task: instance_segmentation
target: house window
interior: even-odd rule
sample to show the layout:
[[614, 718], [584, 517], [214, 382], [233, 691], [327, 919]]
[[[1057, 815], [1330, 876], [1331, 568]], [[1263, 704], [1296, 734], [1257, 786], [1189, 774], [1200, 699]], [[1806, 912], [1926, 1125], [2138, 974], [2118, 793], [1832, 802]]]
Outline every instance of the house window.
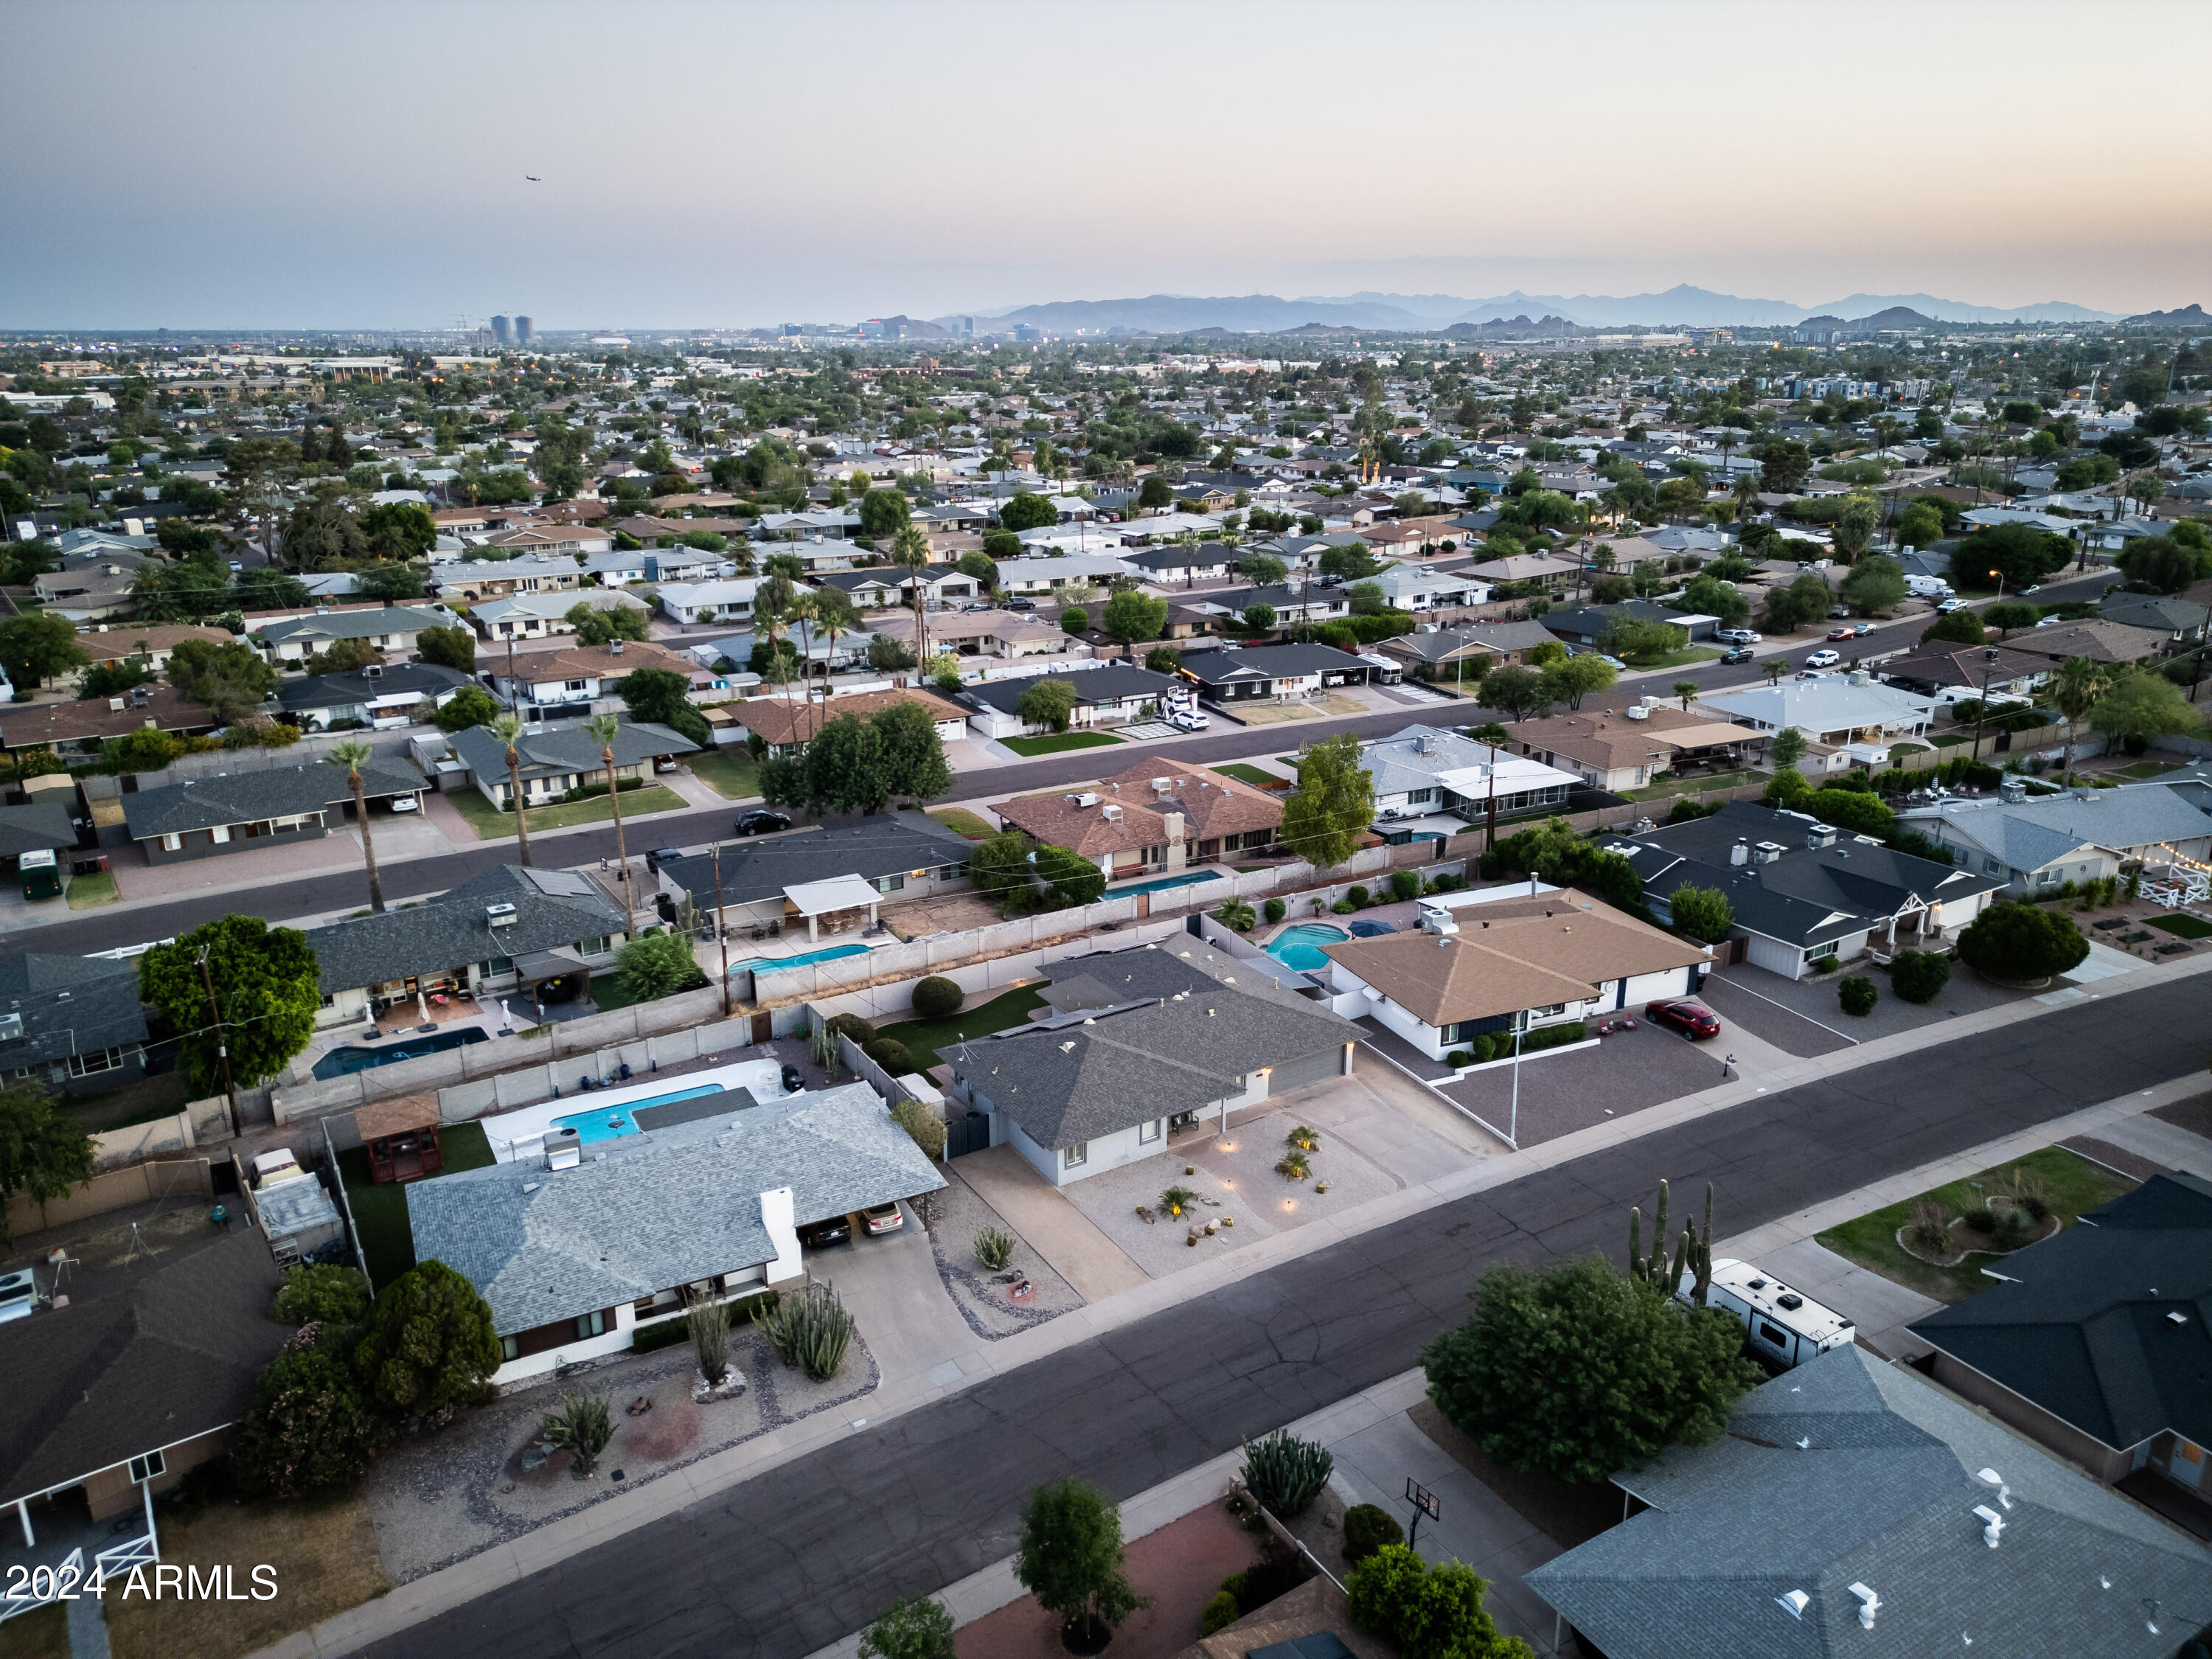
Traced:
[[1138, 1125], [1138, 1139], [1140, 1144], [1156, 1144], [1162, 1137], [1162, 1120], [1151, 1120]]
[[1435, 802], [1437, 793], [1434, 787], [1414, 790], [1408, 792], [1407, 799], [1410, 804], [1427, 804]]
[[161, 1477], [166, 1474], [165, 1455], [162, 1451], [155, 1450], [131, 1459], [129, 1462], [130, 1475], [133, 1483], [143, 1483]]
[[161, 839], [163, 850], [172, 852], [181, 851], [182, 837], [179, 833], [165, 833]]
[[1084, 1165], [1087, 1161], [1087, 1142], [1074, 1145], [1063, 1150], [1061, 1156], [1063, 1169], [1073, 1169]]
[[579, 941], [575, 947], [576, 952], [582, 956], [592, 956], [601, 954], [608, 948], [608, 939], [605, 935]]
[[876, 884], [878, 890], [886, 894], [902, 890], [906, 884], [907, 877], [903, 873], [887, 875], [878, 878]]
[[520, 1357], [519, 1338], [510, 1335], [501, 1338], [501, 1343], [503, 1360], [513, 1361]]
[[577, 1318], [575, 1322], [576, 1334], [580, 1340], [599, 1336], [605, 1333], [605, 1311], [595, 1310]]
[[100, 1050], [72, 1055], [69, 1063], [72, 1075], [83, 1076], [118, 1069], [122, 1064], [122, 1050], [112, 1047]]
[[223, 844], [232, 841], [232, 829], [227, 825], [217, 825], [210, 830], [210, 840], [213, 844]]

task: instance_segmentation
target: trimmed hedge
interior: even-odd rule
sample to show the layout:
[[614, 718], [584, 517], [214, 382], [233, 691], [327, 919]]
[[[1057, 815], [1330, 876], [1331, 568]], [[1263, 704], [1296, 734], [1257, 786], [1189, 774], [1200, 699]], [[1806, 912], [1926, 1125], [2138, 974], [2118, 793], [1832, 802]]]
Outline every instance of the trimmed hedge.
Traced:
[[912, 993], [912, 1006], [918, 1015], [926, 1019], [942, 1019], [957, 1012], [963, 1004], [965, 994], [956, 981], [942, 975], [931, 975], [918, 981]]

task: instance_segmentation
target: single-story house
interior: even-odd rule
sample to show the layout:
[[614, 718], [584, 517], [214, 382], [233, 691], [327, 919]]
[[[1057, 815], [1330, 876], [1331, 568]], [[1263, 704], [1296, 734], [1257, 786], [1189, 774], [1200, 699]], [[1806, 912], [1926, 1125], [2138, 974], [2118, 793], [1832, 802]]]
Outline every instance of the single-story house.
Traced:
[[1909, 1328], [1934, 1349], [1934, 1379], [2108, 1485], [2119, 1486], [2158, 1508], [2163, 1483], [2201, 1501], [2212, 1497], [2206, 1447], [2212, 1446], [2212, 1344], [2203, 1312], [2212, 1303], [2212, 1180], [2185, 1172], [2159, 1175], [2012, 1260], [2006, 1279], [1989, 1291], [1930, 1314]]
[[1547, 611], [1541, 619], [1542, 625], [1559, 639], [1575, 645], [1600, 646], [1616, 622], [1644, 622], [1662, 623], [1681, 629], [1685, 640], [1709, 639], [1720, 624], [1717, 617], [1680, 611], [1643, 599], [1630, 599], [1616, 604]]
[[1346, 588], [1309, 582], [1226, 590], [1188, 599], [1188, 608], [1212, 619], [1237, 617], [1254, 605], [1264, 605], [1274, 612], [1274, 627], [1281, 627], [1341, 619], [1351, 615], [1351, 601]]
[[[932, 653], [945, 649], [962, 655], [994, 655], [1010, 659], [1037, 655], [1064, 655], [1079, 647], [1058, 625], [1057, 615], [1050, 611], [1023, 612], [994, 609], [978, 611], [932, 611], [926, 617], [927, 644]], [[870, 633], [896, 640], [914, 649], [918, 629], [912, 612], [890, 611], [869, 620]]]
[[[818, 827], [726, 842], [719, 856], [720, 901], [730, 928], [798, 921], [804, 914], [790, 898], [788, 890], [855, 877], [884, 896], [923, 896], [957, 888], [967, 881], [970, 842], [947, 831], [930, 833], [904, 820], [890, 819], [836, 830]], [[718, 901], [716, 860], [706, 854], [659, 860], [659, 887], [674, 899], [688, 896], [702, 914], [713, 914]]]
[[106, 738], [122, 737], [143, 726], [153, 726], [175, 735], [210, 732], [220, 723], [211, 710], [166, 684], [142, 685], [116, 697], [16, 704], [0, 702], [0, 748], [15, 750], [47, 746], [63, 753], [97, 753]]
[[[79, 842], [71, 815], [78, 802], [75, 781], [62, 778], [53, 795], [33, 791], [34, 799], [24, 805], [0, 805], [0, 860], [14, 860], [26, 852], [75, 849]], [[43, 778], [28, 781], [34, 785], [50, 781]]]
[[1175, 544], [1132, 549], [1121, 556], [1127, 563], [1136, 568], [1152, 586], [1168, 588], [1197, 582], [1226, 580], [1231, 572], [1234, 550], [1217, 540], [1188, 544]]
[[340, 641], [362, 641], [377, 650], [410, 654], [417, 648], [421, 633], [428, 629], [457, 625], [460, 617], [442, 606], [422, 607], [388, 603], [379, 605], [319, 608], [313, 613], [258, 624], [248, 637], [279, 667], [297, 665], [307, 657]]
[[[1905, 653], [1883, 660], [1879, 670], [1882, 682], [1908, 692], [1930, 697], [1971, 690], [1976, 696], [2027, 698], [2047, 684], [2055, 665], [2047, 658], [2008, 650], [2003, 647], [1979, 647], [1932, 642]], [[1993, 648], [1996, 653], [1993, 659], [1985, 653]]]
[[527, 593], [477, 603], [467, 613], [468, 621], [486, 641], [532, 639], [574, 634], [575, 627], [567, 620], [568, 612], [580, 604], [598, 612], [622, 609], [647, 610], [642, 601], [621, 591], [593, 588], [578, 592]]
[[[442, 1261], [467, 1279], [488, 1304], [504, 1361], [491, 1380], [499, 1386], [632, 1347], [638, 1328], [684, 1319], [690, 1297], [729, 1300], [806, 1279], [798, 1228], [942, 1188], [945, 1181], [865, 1082], [757, 1103], [745, 1090], [731, 1090], [726, 1110], [595, 1144], [592, 1157], [567, 1163], [557, 1152], [412, 1182], [404, 1188], [417, 1258]], [[593, 1096], [594, 1103], [620, 1107], [624, 1092]]]
[[1850, 673], [1707, 692], [1697, 700], [1697, 712], [1771, 735], [1785, 727], [1795, 727], [1814, 742], [1840, 748], [1857, 744], [1880, 749], [1885, 760], [1887, 748], [1903, 738], [1924, 738], [1934, 719], [1934, 700], [1899, 687], [1875, 683], [1864, 670]]
[[575, 523], [560, 524], [541, 523], [492, 531], [466, 538], [474, 545], [509, 558], [537, 556], [541, 558], [565, 560], [573, 567], [577, 559], [607, 554], [612, 548], [611, 532], [602, 526]]
[[695, 582], [708, 581], [732, 574], [738, 567], [729, 556], [706, 550], [676, 547], [610, 551], [592, 556], [583, 567], [587, 576], [604, 586], [614, 588], [629, 583]]
[[225, 629], [194, 624], [127, 623], [80, 629], [76, 642], [89, 659], [83, 668], [73, 671], [61, 681], [74, 689], [91, 668], [116, 668], [135, 659], [155, 673], [165, 672], [177, 646], [189, 640], [199, 640], [217, 647], [232, 642], [234, 637]]
[[614, 694], [612, 687], [631, 672], [656, 668], [680, 674], [697, 690], [713, 689], [722, 684], [694, 659], [651, 641], [612, 641], [598, 647], [576, 646], [514, 654], [511, 661], [496, 659], [482, 672], [497, 698], [507, 706], [521, 709], [526, 714], [588, 703]]
[[1331, 687], [1365, 684], [1370, 667], [1356, 655], [1319, 643], [1292, 643], [1192, 653], [1182, 657], [1180, 672], [1206, 700], [1225, 704], [1259, 699], [1282, 702], [1308, 696]]
[[1542, 554], [1515, 554], [1476, 563], [1466, 568], [1465, 575], [1496, 586], [1509, 582], [1535, 583], [1554, 592], [1563, 581], [1579, 576], [1582, 568], [1577, 561]]
[[1021, 696], [1030, 686], [1046, 678], [1063, 679], [1075, 689], [1077, 701], [1070, 718], [1073, 726], [1109, 726], [1155, 714], [1164, 702], [1185, 692], [1182, 680], [1117, 661], [1084, 669], [992, 680], [964, 688], [961, 696], [977, 708], [969, 721], [982, 737], [997, 738], [1042, 732], [1046, 727], [1023, 720], [1018, 712]]
[[1998, 878], [1895, 851], [1875, 839], [1838, 830], [1807, 814], [1733, 800], [1705, 818], [1601, 842], [1601, 848], [1626, 856], [1644, 881], [1646, 902], [1663, 920], [1671, 919], [1670, 896], [1684, 885], [1717, 890], [1729, 899], [1735, 921], [1729, 937], [1746, 939], [1746, 957], [1753, 964], [1796, 981], [1825, 957], [1850, 961], [1871, 948], [1888, 955], [1899, 950], [1942, 948], [1981, 914], [2004, 884]]
[[1696, 992], [1712, 958], [1706, 948], [1662, 931], [1571, 888], [1534, 895], [1502, 896], [1425, 917], [1422, 929], [1325, 945], [1331, 1007], [1350, 1018], [1371, 1017], [1424, 1054], [1439, 1060], [1477, 1036], [1532, 1030]]
[[2145, 627], [2104, 618], [2093, 619], [2024, 630], [2013, 635], [2005, 641], [2006, 648], [2045, 659], [2054, 664], [2081, 656], [2106, 665], [2120, 665], [2154, 659], [2166, 653], [2171, 635], [2165, 627]]
[[1466, 569], [1453, 570], [1395, 564], [1373, 579], [1380, 586], [1393, 609], [1411, 612], [1486, 604], [1491, 599], [1492, 586], [1470, 575]]
[[290, 680], [281, 684], [275, 696], [279, 708], [306, 729], [325, 729], [336, 722], [349, 720], [376, 727], [396, 727], [413, 723], [424, 701], [441, 708], [464, 687], [477, 684], [473, 676], [439, 664], [400, 663]]
[[474, 602], [525, 594], [573, 592], [581, 586], [582, 571], [573, 559], [520, 556], [503, 560], [476, 559], [435, 563], [428, 574], [439, 599]]
[[1162, 760], [1140, 763], [1087, 790], [1019, 798], [993, 805], [1000, 818], [1046, 844], [1065, 847], [1097, 865], [1108, 878], [1176, 872], [1194, 865], [1272, 848], [1284, 817], [1281, 796], [1207, 769]]
[[1724, 769], [1740, 766], [1757, 739], [1743, 728], [1682, 710], [1648, 696], [1624, 708], [1600, 708], [1517, 722], [1508, 729], [1522, 753], [1575, 775], [1591, 787], [1614, 792], [1647, 787], [1656, 775], [1698, 764]]
[[912, 606], [914, 590], [918, 585], [923, 591], [924, 605], [933, 608], [950, 603], [963, 603], [976, 599], [982, 590], [976, 579], [952, 567], [937, 567], [916, 572], [896, 567], [823, 573], [816, 580], [818, 586], [843, 591], [858, 610]]
[[2163, 633], [2169, 649], [2181, 649], [2205, 639], [2208, 617], [2212, 614], [2206, 606], [2177, 596], [2134, 593], [2114, 588], [2106, 592], [2100, 602], [2100, 614], [2104, 620]]
[[2202, 1544], [2046, 1454], [1908, 1367], [1886, 1363], [1869, 1348], [1847, 1344], [1775, 1377], [1735, 1403], [1724, 1433], [1701, 1447], [1671, 1446], [1650, 1463], [1612, 1477], [1638, 1513], [1522, 1576], [1581, 1640], [1560, 1645], [1621, 1659], [1685, 1659], [1685, 1656], [1802, 1656], [2073, 1653], [2112, 1659], [2172, 1659], [2207, 1610], [2212, 1559]]
[[1449, 813], [1477, 823], [1489, 813], [1493, 796], [1500, 816], [1564, 806], [1578, 780], [1574, 775], [1503, 749], [1493, 748], [1449, 729], [1413, 725], [1395, 735], [1364, 744], [1361, 764], [1370, 777], [1377, 822]]
[[56, 1090], [75, 1092], [99, 1091], [137, 1081], [143, 1075], [147, 1030], [136, 962], [80, 956], [21, 954], [0, 957], [0, 1075], [17, 1084], [37, 1082]]
[[[535, 807], [559, 801], [573, 788], [606, 786], [607, 770], [602, 747], [585, 729], [582, 721], [527, 726], [514, 740], [525, 803]], [[615, 775], [624, 782], [650, 783], [657, 760], [698, 751], [699, 746], [668, 726], [622, 716], [613, 746]], [[509, 809], [513, 785], [506, 757], [507, 746], [488, 726], [476, 726], [450, 734], [454, 754], [469, 768], [480, 793], [502, 811]]]
[[760, 578], [747, 577], [665, 584], [657, 589], [657, 602], [664, 615], [685, 626], [725, 621], [746, 622], [752, 620]]
[[2042, 796], [1945, 801], [1908, 808], [1899, 815], [1900, 824], [1949, 848], [1959, 866], [1996, 878], [2012, 894], [2023, 895], [2117, 874], [2128, 864], [2147, 866], [2212, 862], [2212, 817], [2184, 791], [2156, 781], [2106, 790], [2087, 788]]
[[1358, 1029], [1267, 975], [1189, 937], [1179, 935], [1160, 945], [1048, 963], [1050, 1018], [947, 1048], [954, 1093], [973, 1112], [989, 1116], [992, 1145], [1009, 1144], [1056, 1188], [1165, 1152], [1176, 1122], [1214, 1118], [1352, 1072]]
[[[342, 820], [354, 800], [349, 771], [335, 764], [313, 763], [233, 772], [140, 790], [123, 796], [126, 830], [153, 865], [261, 851], [272, 843], [325, 836], [331, 816]], [[360, 767], [364, 798], [373, 806], [401, 799], [418, 800], [428, 784], [412, 767], [372, 760]]]
[[1124, 557], [1080, 554], [1059, 556], [1026, 557], [1001, 561], [997, 564], [999, 592], [1013, 595], [1042, 595], [1072, 584], [1090, 583], [1103, 586], [1117, 576], [1139, 577], [1146, 574]]

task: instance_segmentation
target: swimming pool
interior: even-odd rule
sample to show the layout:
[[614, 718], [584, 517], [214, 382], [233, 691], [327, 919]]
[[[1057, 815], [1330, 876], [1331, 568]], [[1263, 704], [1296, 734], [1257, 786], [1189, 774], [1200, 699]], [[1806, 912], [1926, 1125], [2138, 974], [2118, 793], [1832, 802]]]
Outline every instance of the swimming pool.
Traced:
[[318, 1080], [325, 1080], [489, 1040], [483, 1030], [471, 1027], [425, 1036], [412, 1036], [377, 1048], [351, 1046], [331, 1049], [316, 1061], [312, 1073]]
[[680, 1101], [724, 1092], [724, 1085], [717, 1083], [674, 1091], [601, 1109], [583, 1111], [552, 1118], [551, 1127], [575, 1129], [581, 1142], [587, 1144], [641, 1133], [635, 1121], [635, 1112]]
[[787, 957], [759, 957], [732, 964], [730, 971], [733, 975], [747, 972], [757, 974], [798, 968], [867, 953], [869, 947], [856, 943], [825, 947], [805, 953]]
[[1224, 872], [1216, 870], [1208, 870], [1151, 880], [1129, 885], [1109, 888], [1105, 896], [1109, 898], [1160, 891], [1220, 878]]
[[1350, 935], [1343, 929], [1328, 924], [1310, 923], [1286, 927], [1265, 947], [1267, 953], [1293, 969], [1308, 971], [1327, 968], [1329, 960], [1323, 953], [1320, 946], [1346, 940]]

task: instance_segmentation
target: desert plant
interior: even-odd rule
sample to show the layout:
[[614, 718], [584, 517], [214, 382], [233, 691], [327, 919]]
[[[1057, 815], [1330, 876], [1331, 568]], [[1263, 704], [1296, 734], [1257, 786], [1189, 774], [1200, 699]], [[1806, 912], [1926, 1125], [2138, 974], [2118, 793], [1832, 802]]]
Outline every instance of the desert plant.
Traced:
[[701, 1372], [710, 1384], [720, 1385], [727, 1373], [729, 1318], [727, 1304], [717, 1297], [702, 1295], [692, 1297], [687, 1313], [687, 1329], [700, 1364]]
[[1641, 1208], [1631, 1207], [1629, 1277], [1670, 1297], [1677, 1294], [1686, 1273], [1692, 1279], [1692, 1304], [1697, 1307], [1705, 1307], [1711, 1276], [1713, 1185], [1707, 1182], [1702, 1230], [1695, 1221], [1686, 1224], [1670, 1267], [1665, 1255], [1669, 1184], [1662, 1179], [1654, 1217], [1653, 1252], [1648, 1258], [1641, 1251]]
[[1285, 919], [1287, 908], [1285, 902], [1279, 897], [1269, 897], [1264, 902], [1262, 908], [1265, 920], [1270, 924], [1279, 923]]
[[1311, 1168], [1306, 1154], [1302, 1149], [1293, 1147], [1279, 1160], [1275, 1167], [1277, 1173], [1294, 1181], [1304, 1181], [1311, 1176]]
[[2051, 1212], [2047, 1187], [2042, 1177], [2035, 1172], [2023, 1166], [2014, 1170], [2008, 1193], [2015, 1206], [2036, 1222], [2039, 1223], [2048, 1218]]
[[1959, 1217], [1960, 1224], [1972, 1231], [1985, 1235], [1992, 1233], [1996, 1226], [1996, 1215], [1985, 1200], [1978, 1200], [1965, 1207]]
[[908, 1134], [924, 1155], [935, 1162], [942, 1158], [947, 1137], [946, 1126], [938, 1109], [911, 1098], [899, 1100], [890, 1108], [890, 1115]]
[[1326, 1484], [1334, 1464], [1332, 1454], [1322, 1445], [1280, 1431], [1243, 1445], [1245, 1461], [1239, 1473], [1244, 1486], [1267, 1510], [1279, 1518], [1289, 1519], [1304, 1512]]
[[957, 982], [943, 975], [930, 975], [917, 981], [912, 994], [912, 1005], [917, 1015], [927, 1019], [943, 1019], [957, 1012], [964, 1002], [964, 993]]
[[1216, 1592], [1206, 1602], [1201, 1613], [1200, 1630], [1201, 1638], [1211, 1636], [1236, 1621], [1242, 1614], [1237, 1595], [1231, 1590], [1223, 1589]]
[[1197, 1205], [1199, 1195], [1193, 1190], [1180, 1185], [1174, 1185], [1164, 1190], [1160, 1195], [1159, 1208], [1170, 1218], [1181, 1218], [1186, 1212]]
[[1404, 1540], [1404, 1532], [1393, 1516], [1376, 1504], [1363, 1504], [1351, 1506], [1344, 1515], [1342, 1552], [1346, 1562], [1356, 1564], [1385, 1546], [1401, 1544]]
[[2015, 1205], [2008, 1203], [2001, 1206], [1988, 1206], [1992, 1221], [1991, 1241], [1995, 1247], [2002, 1250], [2016, 1249], [2028, 1242], [2034, 1224], [2027, 1212]]
[[1917, 1006], [1929, 1002], [1947, 986], [1950, 975], [1950, 963], [1947, 954], [1928, 951], [1909, 951], [1898, 953], [1891, 964], [1891, 989], [1903, 1001]]
[[1256, 915], [1251, 905], [1241, 898], [1231, 898], [1214, 912], [1214, 918], [1224, 927], [1237, 933], [1248, 931], [1255, 924]]
[[1942, 1205], [1929, 1200], [1914, 1203], [1905, 1233], [1905, 1242], [1922, 1253], [1940, 1257], [1950, 1255], [1953, 1249], [1949, 1217]]
[[954, 1659], [953, 1619], [944, 1601], [925, 1595], [911, 1601], [900, 1600], [862, 1632], [859, 1646], [860, 1659]]
[[611, 1439], [612, 1431], [608, 1401], [605, 1397], [584, 1392], [564, 1393], [561, 1409], [541, 1417], [539, 1437], [547, 1446], [571, 1453], [574, 1473], [587, 1480], [593, 1474], [599, 1457]]
[[1317, 1132], [1302, 1124], [1293, 1127], [1285, 1136], [1286, 1145], [1311, 1152], [1320, 1151], [1320, 1138]]
[[1855, 975], [1843, 979], [1838, 984], [1838, 1001], [1843, 1012], [1856, 1017], [1863, 1017], [1871, 1013], [1879, 1000], [1877, 989], [1871, 977]]
[[975, 1258], [987, 1270], [996, 1272], [1004, 1269], [1011, 1259], [1016, 1242], [1011, 1235], [995, 1227], [987, 1226], [976, 1232], [972, 1247]]
[[842, 1364], [854, 1331], [854, 1321], [828, 1283], [811, 1282], [797, 1293], [786, 1295], [776, 1310], [760, 1322], [763, 1334], [786, 1364], [795, 1366], [813, 1380], [822, 1381], [836, 1375]]

